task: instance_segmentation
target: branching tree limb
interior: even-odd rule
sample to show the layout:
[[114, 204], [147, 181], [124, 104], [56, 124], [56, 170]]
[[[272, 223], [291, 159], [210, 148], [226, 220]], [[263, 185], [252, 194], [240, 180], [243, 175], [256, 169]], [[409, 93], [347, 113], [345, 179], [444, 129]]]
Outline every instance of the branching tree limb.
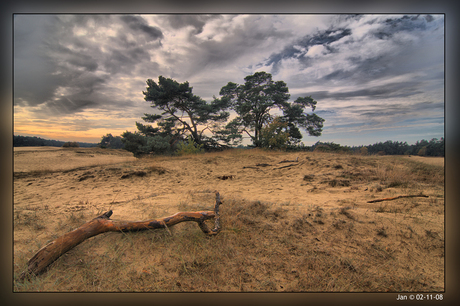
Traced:
[[[144, 221], [119, 221], [111, 220], [112, 210], [106, 212], [86, 223], [74, 230], [54, 240], [39, 250], [29, 261], [27, 269], [20, 275], [20, 280], [23, 280], [30, 275], [38, 275], [44, 272], [48, 266], [62, 255], [89, 238], [107, 232], [133, 232], [151, 229], [165, 228], [169, 231], [168, 227], [182, 222], [189, 221], [197, 222], [201, 230], [208, 235], [215, 235], [219, 232], [221, 228], [220, 224], [219, 207], [221, 203], [219, 192], [216, 192], [216, 201], [214, 211], [180, 212], [168, 217]], [[215, 226], [211, 231], [203, 221], [215, 218]]]

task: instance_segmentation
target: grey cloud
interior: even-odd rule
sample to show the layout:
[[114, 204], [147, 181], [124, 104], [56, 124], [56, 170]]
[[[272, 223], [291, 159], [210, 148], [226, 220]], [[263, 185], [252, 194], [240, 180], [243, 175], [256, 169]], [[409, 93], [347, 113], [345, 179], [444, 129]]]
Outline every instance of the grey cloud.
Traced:
[[310, 62], [308, 57], [304, 57], [310, 47], [317, 45], [323, 45], [328, 51], [328, 53], [332, 53], [337, 52], [336, 48], [330, 46], [331, 43], [337, 41], [346, 36], [351, 35], [351, 30], [346, 28], [338, 28], [338, 29], [322, 31], [314, 35], [308, 35], [285, 47], [282, 52], [272, 54], [264, 64], [268, 66], [273, 65], [273, 74], [275, 74], [279, 71], [282, 59], [297, 58], [304, 68], [310, 66]]
[[54, 100], [46, 102], [46, 108], [44, 111], [48, 112], [54, 115], [58, 115], [74, 113], [82, 110], [89, 107], [93, 107], [98, 104], [93, 100], [81, 99], [79, 93], [75, 95], [70, 95]]
[[[306, 54], [311, 46], [318, 45], [323, 45], [328, 52], [322, 56], [333, 53], [339, 53], [346, 56], [345, 50], [351, 53], [337, 70], [330, 73], [321, 79], [313, 82], [322, 83], [329, 81], [346, 80], [348, 84], [361, 84], [373, 78], [405, 73], [419, 68], [428, 63], [420, 62], [420, 56], [423, 56], [425, 62], [430, 52], [435, 56], [428, 57], [431, 60], [438, 59], [439, 53], [432, 44], [423, 40], [414, 43], [411, 37], [419, 37], [422, 31], [426, 33], [442, 25], [442, 18], [433, 23], [433, 16], [395, 16], [382, 21], [377, 18], [367, 21], [368, 24], [378, 24], [358, 40], [353, 34], [353, 28], [350, 23], [363, 18], [362, 14], [355, 16], [340, 16], [328, 30], [319, 32], [313, 35], [308, 35], [286, 46], [282, 52], [272, 54], [263, 64], [267, 66], [273, 65], [272, 73], [277, 74], [282, 67], [282, 59], [297, 59], [301, 68], [313, 67], [317, 62], [321, 62], [321, 58], [310, 59]], [[393, 49], [377, 49], [372, 53], [367, 52], [361, 54], [359, 46], [363, 37], [367, 37], [366, 43], [368, 47], [372, 46], [372, 41], [388, 41], [388, 46]], [[404, 32], [411, 34], [407, 36], [395, 36], [394, 34]], [[348, 36], [350, 37], [341, 44], [340, 39]], [[442, 41], [434, 45], [442, 47]], [[424, 51], [427, 47], [431, 50]], [[428, 25], [429, 21], [434, 25]], [[357, 50], [353, 54], [351, 50]], [[352, 48], [347, 46], [351, 44]]]
[[407, 82], [393, 83], [356, 90], [340, 92], [320, 91], [309, 92], [302, 95], [310, 95], [316, 100], [328, 99], [343, 100], [347, 100], [353, 98], [361, 97], [365, 97], [375, 99], [385, 99], [399, 97], [406, 97], [422, 93], [421, 89], [419, 89], [420, 84], [416, 82]]
[[359, 123], [338, 124], [333, 124], [330, 126], [326, 126], [325, 129], [332, 129], [351, 128], [361, 127], [367, 125], [366, 123], [361, 122]]
[[360, 113], [359, 116], [369, 118], [375, 118], [392, 117], [395, 115], [405, 115], [407, 114], [411, 111], [405, 108], [395, 107], [385, 107], [384, 109], [380, 109], [373, 111], [369, 111]]
[[295, 100], [296, 99], [299, 97], [304, 96], [310, 96], [315, 100], [320, 101], [326, 99], [331, 98], [331, 93], [330, 95], [329, 91], [314, 91], [310, 92], [306, 92], [301, 94], [294, 95], [291, 95], [291, 99]]
[[[85, 70], [93, 72], [98, 68], [98, 64], [95, 58], [90, 56], [82, 52], [78, 51], [74, 51], [68, 48], [61, 45], [49, 46], [51, 50], [59, 54], [59, 57], [62, 58], [60, 62], [67, 62], [76, 66], [85, 68]], [[79, 44], [80, 46], [84, 46], [80, 43]]]
[[60, 76], [54, 75], [56, 65], [53, 60], [47, 54], [46, 50], [41, 47], [51, 26], [56, 21], [56, 18], [46, 18], [42, 16], [14, 15], [14, 45], [14, 58], [13, 62], [14, 68], [13, 72], [14, 74], [14, 104], [34, 106], [41, 104], [52, 97], [55, 89], [61, 82]]
[[163, 34], [161, 30], [159, 28], [150, 26], [147, 23], [142, 17], [138, 16], [125, 15], [120, 18], [123, 22], [129, 26], [129, 28], [130, 28], [136, 32], [146, 34], [150, 41], [151, 40], [155, 40], [163, 38]]
[[109, 48], [113, 48], [113, 46], [115, 46], [119, 48], [132, 48], [136, 46], [137, 45], [135, 41], [130, 41], [127, 36], [125, 32], [126, 31], [118, 31], [115, 37], [110, 37], [109, 40], [108, 46], [112, 46]]
[[[15, 19], [15, 28], [14, 37], [15, 41], [14, 68], [15, 87], [14, 85], [15, 104], [34, 106], [42, 105], [39, 112], [60, 113], [72, 113], [91, 108], [111, 107], [120, 104], [126, 104], [126, 101], [117, 101], [118, 97], [112, 96], [106, 87], [116, 74], [131, 75], [139, 69], [144, 67], [143, 62], [152, 67], [147, 49], [159, 47], [151, 40], [163, 38], [161, 30], [151, 27], [141, 18], [136, 16], [88, 15], [25, 15]], [[108, 27], [121, 18], [127, 26], [117, 32], [115, 37], [109, 37], [93, 41], [99, 27]], [[73, 30], [75, 26], [85, 29], [88, 33], [83, 36], [75, 36]], [[126, 33], [132, 32], [135, 41], [128, 39]], [[60, 86], [66, 91], [59, 90]], [[65, 96], [60, 95], [65, 92]]]
[[309, 47], [315, 45], [327, 45], [331, 43], [339, 40], [346, 36], [352, 35], [351, 34], [351, 30], [346, 28], [338, 28], [340, 29], [327, 30], [323, 32], [321, 32], [313, 36], [307, 36], [300, 40], [299, 40], [298, 44], [302, 46]]
[[426, 101], [413, 104], [407, 104], [403, 103], [397, 104], [371, 104], [366, 106], [369, 110], [360, 112], [359, 116], [371, 118], [376, 117], [389, 117], [397, 115], [399, 116], [409, 114], [414, 114], [415, 112], [439, 109], [444, 107], [443, 103], [432, 102], [430, 101]]
[[325, 110], [317, 109], [316, 108], [315, 113], [321, 117], [323, 115], [332, 115], [337, 114], [337, 111], [335, 110]]
[[[281, 40], [291, 35], [285, 31], [276, 29], [270, 21], [265, 20], [260, 16], [248, 16], [242, 24], [232, 29], [232, 31], [222, 28], [221, 31], [227, 35], [220, 42], [212, 39], [204, 40], [195, 39], [193, 36], [189, 39], [196, 44], [197, 49], [192, 51], [189, 58], [193, 58], [193, 63], [189, 69], [188, 76], [193, 75], [196, 71], [200, 71], [205, 67], [210, 68], [236, 62], [234, 61], [248, 54], [266, 50], [261, 50], [262, 46], [268, 39]], [[254, 66], [258, 66], [257, 62]]]
[[223, 18], [218, 15], [187, 15], [177, 14], [173, 15], [167, 16], [167, 21], [173, 29], [180, 29], [189, 26], [191, 26], [195, 28], [194, 34], [199, 34], [202, 32], [205, 25], [207, 21], [218, 18]]
[[150, 56], [147, 51], [139, 47], [128, 49], [114, 49], [110, 50], [109, 54], [105, 56], [104, 66], [108, 73], [113, 74], [121, 73], [125, 74], [130, 75], [134, 72], [136, 65], [141, 63], [150, 61]]

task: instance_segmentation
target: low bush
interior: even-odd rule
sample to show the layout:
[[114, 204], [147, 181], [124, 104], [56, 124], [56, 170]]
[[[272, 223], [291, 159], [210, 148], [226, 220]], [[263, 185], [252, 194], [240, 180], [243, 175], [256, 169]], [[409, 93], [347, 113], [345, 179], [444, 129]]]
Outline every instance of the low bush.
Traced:
[[193, 140], [192, 138], [188, 138], [188, 142], [180, 142], [177, 147], [178, 147], [176, 154], [180, 156], [183, 155], [188, 155], [193, 154], [204, 153], [203, 145], [196, 144]]
[[76, 142], [65, 142], [62, 147], [79, 147], [79, 144]]

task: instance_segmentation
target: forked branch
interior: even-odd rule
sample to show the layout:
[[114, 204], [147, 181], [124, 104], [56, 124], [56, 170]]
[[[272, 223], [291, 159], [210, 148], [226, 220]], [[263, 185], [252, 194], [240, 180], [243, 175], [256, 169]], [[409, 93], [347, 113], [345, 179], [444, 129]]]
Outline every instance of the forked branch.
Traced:
[[[20, 280], [24, 280], [28, 275], [37, 275], [43, 273], [47, 267], [62, 255], [89, 238], [107, 232], [134, 232], [152, 229], [165, 228], [169, 231], [168, 227], [182, 222], [189, 221], [197, 222], [201, 230], [208, 235], [215, 235], [219, 232], [221, 228], [220, 224], [219, 207], [222, 203], [218, 192], [216, 192], [216, 201], [214, 211], [180, 212], [168, 217], [144, 221], [119, 221], [111, 220], [112, 210], [106, 212], [86, 223], [74, 230], [54, 240], [42, 248], [29, 260], [27, 269], [20, 275]], [[211, 231], [203, 221], [215, 218], [215, 226]]]

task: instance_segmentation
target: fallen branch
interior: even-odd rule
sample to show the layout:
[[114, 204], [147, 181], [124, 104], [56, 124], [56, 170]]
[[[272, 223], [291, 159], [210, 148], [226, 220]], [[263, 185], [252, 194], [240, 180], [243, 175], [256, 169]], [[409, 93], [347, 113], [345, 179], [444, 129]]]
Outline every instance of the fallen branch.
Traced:
[[243, 169], [247, 168], [258, 169], [260, 168], [258, 167], [263, 167], [272, 166], [269, 164], [263, 163], [259, 163], [254, 166], [243, 166]]
[[[219, 205], [222, 204], [219, 193], [216, 191], [216, 201], [214, 211], [183, 212], [179, 212], [171, 216], [159, 219], [155, 219], [146, 221], [119, 221], [111, 220], [112, 210], [108, 211], [88, 222], [76, 229], [54, 240], [39, 250], [29, 261], [27, 269], [20, 275], [20, 280], [23, 280], [30, 275], [38, 275], [44, 272], [47, 267], [62, 255], [89, 238], [107, 232], [133, 232], [153, 229], [166, 228], [170, 234], [169, 227], [182, 222], [189, 221], [197, 222], [201, 230], [208, 235], [216, 235], [221, 229], [220, 224]], [[215, 219], [215, 226], [211, 231], [203, 221], [213, 218]]]
[[273, 168], [272, 170], [276, 170], [290, 167], [295, 166], [301, 165], [304, 163], [299, 163], [301, 164], [293, 164], [282, 166], [277, 168]]
[[420, 194], [421, 195], [402, 195], [394, 197], [384, 198], [378, 199], [367, 201], [367, 203], [373, 203], [377, 202], [388, 201], [397, 199], [402, 198], [419, 197], [423, 197], [427, 198], [428, 196]]
[[278, 163], [281, 163], [294, 162], [298, 162], [299, 157], [298, 158], [297, 156], [295, 160], [283, 160]]

